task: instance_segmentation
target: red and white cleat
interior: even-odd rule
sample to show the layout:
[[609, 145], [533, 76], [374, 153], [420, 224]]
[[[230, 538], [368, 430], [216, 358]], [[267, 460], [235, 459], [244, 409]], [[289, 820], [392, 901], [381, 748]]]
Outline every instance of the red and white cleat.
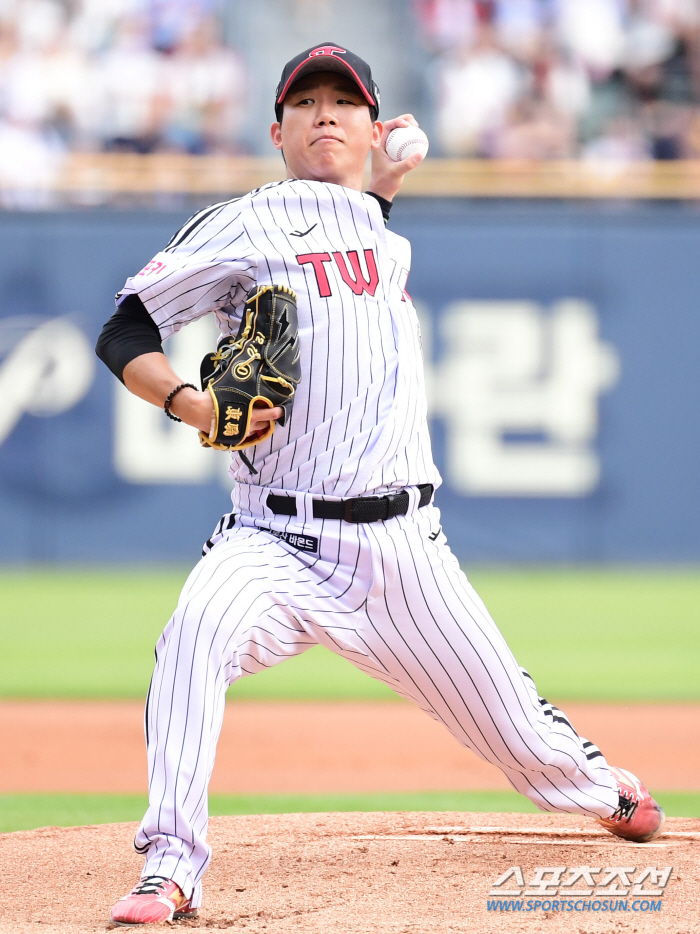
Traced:
[[598, 818], [600, 824], [613, 834], [635, 842], [647, 842], [662, 834], [665, 821], [665, 814], [663, 809], [651, 796], [649, 792], [636, 776], [626, 770], [610, 766], [610, 770], [617, 783], [619, 798], [618, 807], [610, 818]]
[[151, 876], [141, 879], [132, 891], [120, 899], [110, 912], [110, 920], [119, 925], [136, 925], [161, 922], [197, 916], [197, 909], [190, 908], [190, 902], [175, 882], [160, 876]]

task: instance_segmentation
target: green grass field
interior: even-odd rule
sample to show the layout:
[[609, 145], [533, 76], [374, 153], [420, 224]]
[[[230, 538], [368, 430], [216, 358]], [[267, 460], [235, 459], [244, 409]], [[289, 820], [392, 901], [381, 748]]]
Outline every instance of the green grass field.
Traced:
[[[432, 811], [537, 813], [537, 809], [526, 799], [513, 791], [431, 792], [417, 793], [331, 794], [310, 796], [300, 795], [210, 795], [210, 811], [211, 815], [264, 814], [304, 812], [377, 811]], [[20, 795], [0, 795], [0, 833], [49, 826], [75, 826], [104, 823], [140, 821], [146, 809], [146, 795], [46, 794], [24, 794]], [[669, 816], [700, 817], [700, 793], [684, 792], [654, 792]]]
[[[565, 700], [700, 700], [700, 571], [616, 570], [476, 571], [470, 576], [521, 664], [529, 669], [544, 696]], [[175, 605], [186, 573], [151, 571], [61, 571], [0, 573], [0, 696], [32, 698], [144, 698], [152, 669], [154, 643]], [[323, 649], [316, 648], [282, 665], [236, 684], [229, 693], [232, 698], [281, 699], [390, 699], [390, 691]]]
[[[520, 662], [532, 673], [542, 694], [557, 700], [646, 701], [700, 701], [700, 570], [482, 570], [469, 575]], [[186, 571], [135, 570], [0, 571], [0, 698], [145, 698], [152, 667], [154, 643], [173, 609]], [[428, 792], [420, 794], [289, 796], [212, 796], [212, 814], [361, 810], [534, 810], [525, 799], [511, 792]], [[280, 666], [234, 685], [228, 698], [311, 700], [393, 700], [392, 692], [323, 649], [316, 648]], [[141, 819], [145, 796], [27, 794], [0, 796], [0, 831]], [[670, 815], [700, 817], [700, 793], [658, 793]]]

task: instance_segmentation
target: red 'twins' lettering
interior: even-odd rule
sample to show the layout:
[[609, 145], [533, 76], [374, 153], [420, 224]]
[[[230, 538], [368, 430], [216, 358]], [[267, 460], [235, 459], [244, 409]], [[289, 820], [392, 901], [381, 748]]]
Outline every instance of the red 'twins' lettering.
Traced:
[[333, 255], [343, 280], [352, 290], [356, 295], [360, 295], [363, 291], [367, 291], [373, 297], [378, 283], [378, 274], [374, 254], [371, 249], [365, 249], [364, 253], [370, 279], [365, 279], [361, 268], [357, 251], [349, 251], [347, 255], [354, 273], [353, 279], [347, 267], [342, 253], [334, 251]]
[[[347, 256], [351, 265], [354, 278], [347, 266], [344, 255], [340, 252], [334, 252], [333, 257], [343, 280], [357, 296], [366, 291], [370, 296], [374, 296], [379, 280], [375, 257], [372, 249], [365, 249], [364, 253], [369, 279], [365, 278], [360, 263], [358, 251], [348, 251]], [[297, 261], [301, 264], [311, 264], [314, 270], [320, 297], [329, 297], [332, 293], [327, 273], [324, 264], [332, 261], [329, 253], [310, 253], [297, 256]]]
[[307, 254], [297, 255], [297, 261], [302, 264], [312, 263], [315, 274], [320, 296], [327, 297], [331, 295], [331, 290], [325, 268], [323, 264], [327, 262], [331, 262], [331, 256], [327, 253], [311, 253]]

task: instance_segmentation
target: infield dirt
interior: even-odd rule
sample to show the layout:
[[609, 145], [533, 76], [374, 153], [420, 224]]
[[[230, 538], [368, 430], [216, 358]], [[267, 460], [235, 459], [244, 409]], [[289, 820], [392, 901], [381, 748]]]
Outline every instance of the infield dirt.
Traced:
[[[629, 844], [607, 834], [592, 821], [575, 816], [446, 813], [311, 814], [212, 818], [210, 835], [215, 854], [205, 880], [204, 903], [198, 918], [139, 930], [242, 930], [272, 934], [432, 934], [436, 932], [513, 932], [591, 934], [605, 932], [696, 934], [700, 931], [700, 820], [669, 819], [666, 834], [650, 845]], [[137, 881], [142, 862], [131, 846], [135, 823], [63, 829], [54, 828], [0, 835], [0, 863], [3, 885], [0, 931], [4, 934], [86, 934], [108, 930], [109, 907]], [[674, 867], [663, 897], [653, 900], [661, 908], [646, 912], [632, 909], [634, 898], [619, 894], [611, 898], [619, 904], [625, 899], [629, 909], [608, 913], [558, 910], [504, 913], [486, 909], [492, 883], [511, 866], [521, 866], [526, 884], [537, 866]], [[578, 902], [594, 901], [577, 892]]]
[[[511, 788], [501, 772], [458, 744], [446, 729], [414, 706], [401, 702], [341, 702], [331, 703], [237, 702], [228, 704], [211, 785], [212, 792], [270, 794], [491, 789]], [[43, 792], [144, 793], [147, 785], [142, 702], [6, 701], [0, 703], [0, 793]], [[595, 704], [569, 703], [564, 708], [579, 732], [598, 744], [611, 763], [633, 770], [652, 789], [697, 791], [700, 787], [700, 704]]]

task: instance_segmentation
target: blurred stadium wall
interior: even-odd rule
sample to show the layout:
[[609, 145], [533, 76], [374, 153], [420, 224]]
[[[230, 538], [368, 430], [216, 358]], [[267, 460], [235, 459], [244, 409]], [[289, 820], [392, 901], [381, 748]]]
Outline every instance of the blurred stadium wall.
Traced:
[[[421, 314], [435, 454], [446, 483], [438, 495], [448, 536], [457, 555], [474, 561], [693, 561], [700, 557], [700, 485], [696, 482], [700, 447], [695, 414], [700, 402], [699, 340], [700, 236], [696, 207], [683, 203], [519, 202], [416, 198], [398, 203], [391, 227], [412, 239], [414, 266], [407, 286]], [[4, 561], [120, 561], [192, 559], [227, 506], [226, 456], [201, 449], [192, 431], [169, 422], [159, 410], [130, 396], [94, 357], [92, 347], [117, 289], [165, 243], [187, 212], [92, 211], [0, 214], [0, 555]], [[200, 358], [216, 338], [207, 319], [173, 337], [169, 349], [183, 378], [195, 381]]]

